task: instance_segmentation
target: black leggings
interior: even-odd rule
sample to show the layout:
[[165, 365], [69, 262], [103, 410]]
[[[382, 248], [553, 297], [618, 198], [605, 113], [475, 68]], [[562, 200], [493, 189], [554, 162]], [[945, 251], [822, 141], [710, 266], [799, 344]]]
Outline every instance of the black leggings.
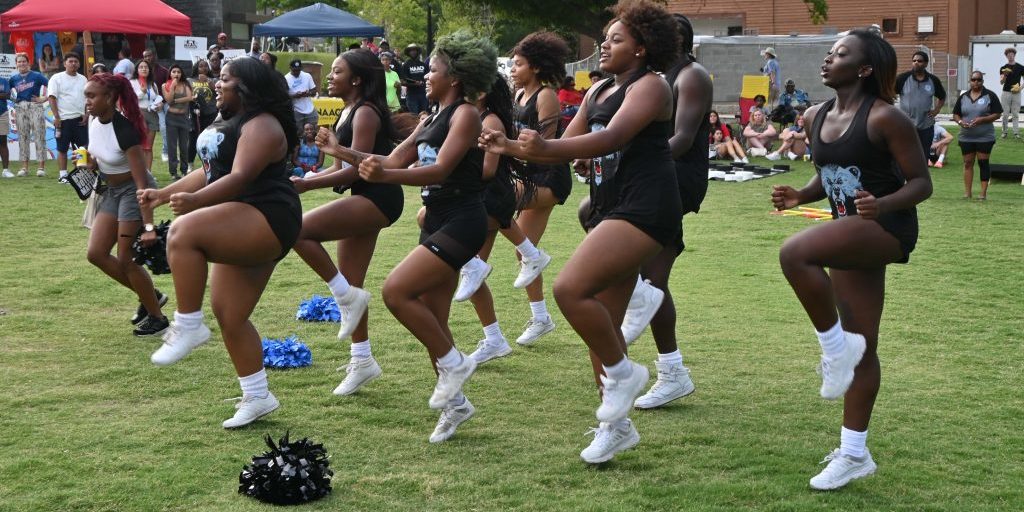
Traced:
[[980, 173], [980, 181], [985, 182], [989, 181], [991, 176], [990, 163], [989, 159], [984, 159], [978, 158], [977, 161], [979, 167]]

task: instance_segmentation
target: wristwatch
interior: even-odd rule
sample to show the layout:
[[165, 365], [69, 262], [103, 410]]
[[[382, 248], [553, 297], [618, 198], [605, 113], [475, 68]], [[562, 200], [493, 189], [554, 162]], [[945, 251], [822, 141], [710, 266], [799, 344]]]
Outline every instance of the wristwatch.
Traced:
[[155, 231], [155, 226], [151, 223], [146, 223], [144, 226], [144, 231], [147, 232], [151, 232]]

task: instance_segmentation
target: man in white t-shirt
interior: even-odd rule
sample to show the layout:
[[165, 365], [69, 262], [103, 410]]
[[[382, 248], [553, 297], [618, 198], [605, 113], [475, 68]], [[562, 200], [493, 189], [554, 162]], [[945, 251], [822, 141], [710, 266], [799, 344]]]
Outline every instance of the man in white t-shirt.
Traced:
[[113, 70], [113, 74], [120, 74], [130, 80], [134, 77], [135, 66], [130, 59], [130, 51], [128, 47], [123, 47], [117, 51], [119, 60]]
[[318, 127], [318, 115], [311, 98], [317, 95], [317, 87], [310, 74], [302, 70], [301, 59], [293, 59], [290, 63], [290, 72], [285, 76], [289, 89], [289, 93], [293, 99], [293, 106], [297, 129], [301, 131], [306, 122]]
[[84, 91], [87, 81], [86, 77], [78, 71], [82, 59], [76, 52], [67, 52], [64, 57], [65, 71], [53, 75], [49, 80], [47, 88], [50, 107], [54, 115], [54, 123], [57, 141], [57, 155], [61, 181], [66, 181], [68, 160], [67, 155], [70, 145], [74, 144], [78, 147], [88, 147], [88, 116], [86, 112]]

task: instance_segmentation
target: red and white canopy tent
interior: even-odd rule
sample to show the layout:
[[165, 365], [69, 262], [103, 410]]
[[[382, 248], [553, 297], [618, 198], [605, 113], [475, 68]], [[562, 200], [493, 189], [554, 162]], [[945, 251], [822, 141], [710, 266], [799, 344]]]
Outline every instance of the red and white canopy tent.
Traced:
[[90, 63], [92, 55], [91, 32], [141, 34], [191, 35], [191, 19], [159, 0], [92, 0], [86, 9], [70, 9], [68, 0], [25, 0], [16, 6], [0, 15], [0, 32], [29, 31], [38, 32], [61, 31], [84, 32], [86, 61]]

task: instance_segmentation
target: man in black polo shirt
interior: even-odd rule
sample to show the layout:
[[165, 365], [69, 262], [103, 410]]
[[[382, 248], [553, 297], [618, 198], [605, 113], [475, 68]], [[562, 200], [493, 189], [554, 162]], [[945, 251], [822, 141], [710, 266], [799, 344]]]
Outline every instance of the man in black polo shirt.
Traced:
[[1021, 104], [1021, 81], [1024, 74], [1024, 66], [1015, 62], [1016, 50], [1012, 46], [1003, 51], [1008, 61], [1000, 69], [1000, 82], [1002, 86], [1000, 101], [1006, 108], [1002, 117], [1002, 138], [1007, 138], [1008, 119], [1012, 118], [1013, 123], [1014, 137], [1019, 140], [1021, 137], [1018, 125], [1018, 116]]
[[946, 92], [939, 78], [927, 71], [929, 56], [925, 51], [915, 51], [912, 57], [912, 69], [897, 76], [896, 83], [896, 91], [899, 96], [899, 106], [913, 121], [917, 130], [924, 155], [927, 159], [934, 134], [934, 118], [940, 111], [946, 100]]

